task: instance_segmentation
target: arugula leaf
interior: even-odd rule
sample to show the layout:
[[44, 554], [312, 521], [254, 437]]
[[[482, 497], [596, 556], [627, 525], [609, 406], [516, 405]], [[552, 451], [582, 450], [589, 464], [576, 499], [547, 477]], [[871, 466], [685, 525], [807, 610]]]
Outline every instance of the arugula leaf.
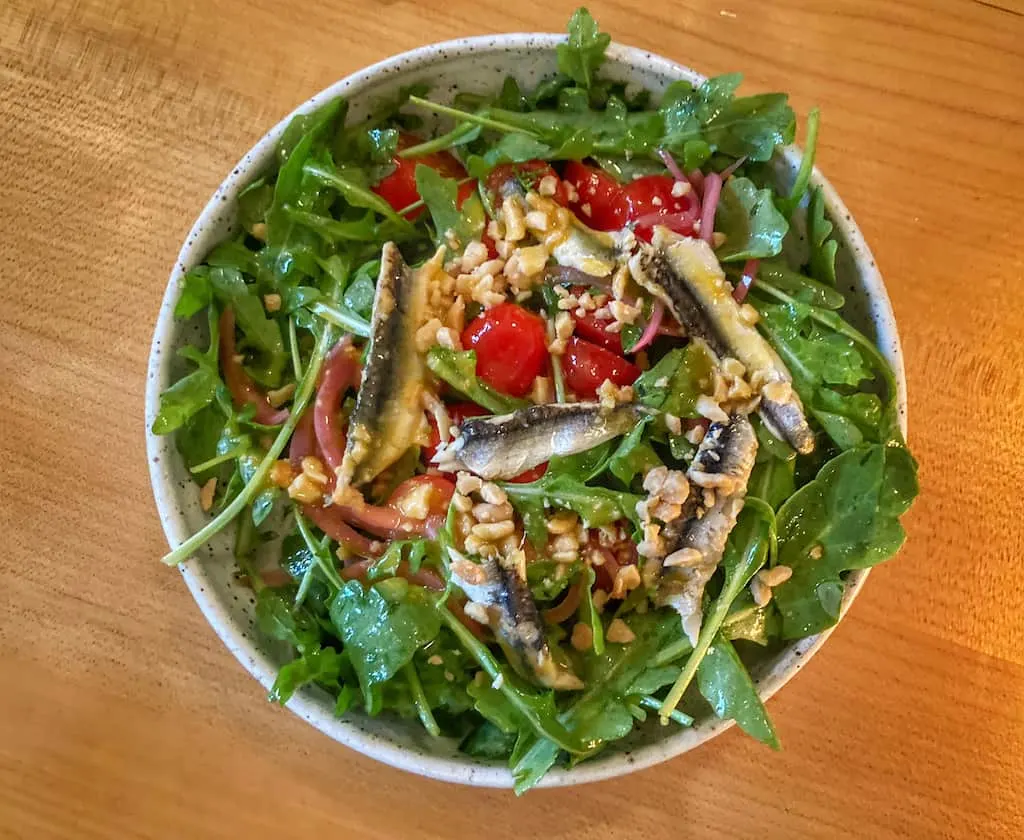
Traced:
[[232, 307], [237, 327], [243, 332], [247, 346], [257, 351], [261, 362], [260, 366], [250, 366], [250, 373], [262, 384], [274, 386], [279, 384], [282, 371], [287, 362], [287, 356], [279, 323], [268, 317], [255, 288], [246, 284], [240, 272], [231, 268], [217, 267], [210, 270], [210, 281], [216, 295], [224, 304]]
[[266, 178], [260, 178], [247, 186], [238, 194], [237, 201], [239, 223], [245, 231], [252, 233], [254, 226], [265, 221], [273, 203], [274, 187], [266, 182]]
[[301, 654], [314, 650], [319, 644], [321, 636], [319, 626], [315, 618], [303, 608], [295, 609], [292, 604], [295, 591], [293, 587], [275, 588], [267, 586], [258, 593], [255, 614], [260, 631], [271, 638], [287, 642], [297, 648]]
[[699, 416], [695, 406], [699, 396], [710, 391], [714, 363], [702, 342], [690, 342], [686, 347], [673, 349], [637, 379], [633, 387], [640, 404], [680, 417], [694, 418]]
[[454, 179], [446, 178], [433, 168], [419, 163], [415, 170], [416, 187], [431, 215], [436, 233], [436, 245], [446, 244], [457, 254], [470, 242], [481, 237], [485, 224], [485, 217], [482, 204], [475, 192], [469, 196], [458, 206], [458, 182]]
[[342, 655], [331, 647], [313, 650], [282, 666], [268, 695], [269, 700], [283, 705], [288, 702], [297, 690], [310, 683], [320, 683], [340, 691], [338, 680], [342, 670]]
[[467, 735], [458, 749], [468, 755], [477, 758], [492, 760], [507, 759], [512, 752], [517, 736], [516, 732], [507, 733], [488, 720]]
[[643, 418], [622, 440], [608, 462], [608, 469], [627, 488], [631, 487], [636, 477], [645, 475], [651, 469], [663, 463], [651, 445], [645, 438], [650, 424], [654, 419], [652, 415]]
[[[601, 654], [592, 654], [586, 658], [585, 690], [559, 718], [573, 736], [589, 746], [582, 757], [596, 753], [605, 743], [624, 737], [633, 729], [634, 721], [626, 700], [639, 676], [648, 668], [650, 661], [661, 647], [680, 634], [679, 616], [670, 610], [657, 610], [641, 615], [632, 613], [626, 620], [636, 639], [628, 645], [611, 645]], [[516, 750], [511, 768], [515, 779], [515, 792], [520, 795], [537, 783], [558, 758], [560, 748], [549, 740], [530, 736]]]
[[434, 345], [427, 354], [427, 365], [435, 375], [473, 402], [496, 414], [510, 413], [531, 404], [526, 401], [503, 394], [478, 378], [476, 374], [476, 351], [456, 351]]
[[[527, 581], [535, 601], [541, 602], [554, 600], [572, 583], [577, 569], [577, 564], [567, 564], [545, 559], [536, 559], [527, 564]], [[539, 551], [544, 551], [547, 541], [546, 525], [543, 535], [537, 534], [538, 540], [534, 541], [527, 527], [527, 533], [532, 542]], [[542, 519], [537, 522], [542, 526], [546, 523]]]
[[373, 260], [360, 266], [357, 270], [351, 282], [345, 289], [342, 299], [343, 306], [368, 322], [372, 316], [372, 308], [375, 292], [376, 278], [379, 274], [380, 266], [379, 260]]
[[204, 265], [195, 268], [186, 273], [182, 281], [181, 293], [175, 306], [174, 314], [177, 319], [188, 319], [211, 304], [213, 297], [213, 291], [209, 281], [209, 267]]
[[200, 367], [173, 384], [160, 394], [160, 407], [152, 426], [152, 433], [161, 435], [170, 433], [179, 428], [194, 415], [207, 406], [214, 400], [221, 378], [207, 367]]
[[176, 430], [175, 441], [178, 450], [196, 481], [201, 485], [219, 473], [219, 464], [203, 465], [217, 456], [217, 446], [225, 425], [224, 415], [214, 402], [194, 414]]
[[489, 147], [483, 155], [470, 155], [466, 161], [466, 169], [470, 176], [482, 180], [497, 166], [510, 163], [520, 163], [549, 157], [553, 151], [551, 147], [527, 134], [519, 133], [510, 133], [504, 135], [494, 144]]
[[752, 596], [748, 592], [738, 598], [722, 626], [720, 636], [730, 640], [742, 640], [765, 646], [772, 640], [778, 638], [781, 633], [781, 618], [774, 604], [770, 603], [761, 608], [754, 604]]
[[868, 568], [886, 560], [901, 547], [905, 534], [898, 520], [918, 493], [915, 462], [904, 446], [874, 444], [849, 449], [829, 461], [814, 480], [797, 491], [779, 510], [779, 562], [793, 569], [792, 578], [772, 591], [783, 620], [783, 638], [802, 638], [834, 625], [838, 619], [843, 588], [842, 575], [847, 570]]
[[344, 99], [335, 99], [309, 114], [301, 114], [292, 119], [282, 136], [278, 149], [280, 165], [274, 189], [272, 204], [266, 212], [267, 244], [274, 246], [286, 247], [292, 235], [293, 224], [284, 213], [285, 205], [305, 207], [313, 202], [305, 186], [304, 167], [311, 156], [315, 147], [326, 137], [335, 121], [348, 108]]
[[611, 41], [611, 36], [600, 31], [597, 23], [586, 8], [580, 6], [573, 14], [568, 23], [568, 38], [567, 43], [557, 45], [556, 50], [559, 71], [572, 79], [579, 85], [585, 88], [589, 88], [594, 77], [604, 60], [604, 53]]
[[348, 105], [346, 100], [340, 98], [331, 101], [309, 113], [296, 115], [289, 123], [278, 143], [275, 156], [278, 166], [283, 168], [303, 139], [324, 130], [335, 121], [342, 123], [347, 113]]
[[795, 491], [795, 475], [796, 453], [787, 446], [777, 448], [782, 450], [782, 457], [772, 452], [772, 448], [777, 440], [767, 431], [762, 423], [758, 422], [756, 428], [758, 439], [761, 444], [758, 448], [754, 469], [748, 482], [747, 495], [761, 499], [775, 510]]
[[316, 181], [337, 191], [350, 206], [369, 209], [391, 221], [396, 225], [398, 230], [408, 230], [412, 228], [412, 224], [396, 212], [386, 201], [375, 194], [363, 183], [365, 177], [359, 175], [358, 171], [350, 168], [339, 170], [325, 160], [316, 162], [306, 162], [303, 171]]
[[840, 310], [845, 304], [845, 297], [832, 287], [790, 269], [783, 257], [761, 260], [758, 270], [758, 281], [768, 281], [800, 302], [832, 310]]
[[772, 257], [781, 253], [783, 240], [789, 228], [787, 221], [775, 206], [772, 190], [767, 188], [760, 190], [747, 178], [734, 176], [725, 181], [716, 213], [715, 230], [726, 235], [725, 243], [715, 252], [720, 262], [731, 262]]
[[590, 627], [592, 632], [592, 649], [595, 654], [600, 655], [604, 653], [605, 649], [604, 629], [600, 615], [594, 605], [592, 595], [594, 585], [596, 581], [596, 573], [592, 567], [586, 566], [583, 570], [584, 577], [583, 586], [583, 596], [580, 603], [579, 612], [580, 621]]
[[780, 746], [775, 731], [751, 678], [730, 641], [719, 635], [709, 647], [697, 670], [697, 681], [700, 691], [720, 719], [733, 719], [746, 733], [777, 750]]
[[[741, 74], [729, 74], [709, 79], [696, 90], [686, 82], [675, 82], [667, 88], [659, 108], [665, 127], [663, 145], [676, 154], [689, 157], [688, 164], [710, 156], [715, 151], [737, 158], [746, 157], [755, 161], [769, 160], [775, 147], [792, 141], [794, 133], [794, 116], [785, 94], [765, 94], [749, 97], [733, 98], [742, 78]], [[697, 142], [704, 145], [688, 145]]]
[[569, 475], [583, 482], [587, 482], [595, 478], [602, 473], [607, 466], [610, 459], [614, 441], [610, 440], [573, 455], [552, 457], [548, 464], [547, 474], [561, 473]]
[[794, 301], [786, 304], [764, 304], [758, 306], [761, 316], [760, 325], [786, 363], [793, 377], [794, 386], [805, 406], [840, 448], [846, 449], [859, 444], [865, 440], [876, 441], [881, 438], [882, 404], [876, 395], [852, 390], [862, 382], [873, 378], [874, 374], [862, 354], [862, 346], [847, 336], [823, 328], [812, 320], [812, 309]]
[[213, 306], [208, 311], [208, 325], [210, 336], [209, 348], [205, 354], [200, 353], [193, 347], [186, 347], [181, 354], [198, 364], [197, 369], [179, 380], [161, 393], [159, 410], [152, 424], [152, 433], [161, 435], [170, 433], [178, 429], [202, 410], [212, 403], [222, 385], [218, 371], [219, 337], [217, 313]]
[[372, 690], [375, 685], [388, 681], [411, 661], [417, 649], [436, 637], [440, 628], [440, 619], [428, 594], [420, 587], [408, 587], [403, 598], [394, 602], [382, 596], [379, 583], [365, 590], [358, 581], [350, 581], [341, 588], [330, 604], [330, 618], [344, 644], [362, 688], [368, 711], [373, 714], [379, 711], [379, 696], [374, 696]]
[[791, 216], [802, 200], [806, 192], [812, 174], [816, 152], [817, 140], [819, 125], [819, 110], [815, 108], [809, 112], [807, 119], [807, 134], [800, 166], [796, 175], [789, 194], [786, 198], [780, 200], [780, 209], [787, 217]]
[[600, 487], [591, 487], [567, 474], [546, 474], [533, 482], [522, 484], [505, 483], [501, 485], [515, 508], [523, 516], [540, 517], [546, 507], [554, 507], [574, 511], [580, 516], [586, 527], [597, 527], [628, 518], [639, 527], [635, 506], [642, 496]]
[[833, 287], [836, 285], [835, 261], [838, 249], [837, 241], [829, 238], [833, 230], [833, 224], [825, 216], [825, 202], [823, 188], [819, 186], [811, 190], [807, 213], [807, 230], [809, 253], [808, 273], [816, 280]]

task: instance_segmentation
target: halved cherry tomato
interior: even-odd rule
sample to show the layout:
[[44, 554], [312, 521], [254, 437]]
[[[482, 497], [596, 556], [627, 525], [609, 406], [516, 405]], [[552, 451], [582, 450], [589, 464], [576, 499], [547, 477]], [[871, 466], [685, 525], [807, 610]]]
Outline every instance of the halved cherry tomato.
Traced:
[[674, 196], [672, 192], [676, 182], [668, 175], [649, 175], [633, 181], [623, 188], [629, 204], [629, 220], [636, 222], [634, 229], [636, 236], [649, 242], [655, 225], [663, 225], [677, 233], [686, 235], [693, 234], [693, 223], [698, 219], [698, 210], [695, 195], [691, 192], [686, 195]]
[[562, 358], [562, 366], [567, 385], [578, 397], [594, 397], [602, 383], [607, 379], [619, 386], [631, 385], [639, 376], [641, 372], [638, 367], [609, 351], [595, 344], [573, 336], [568, 341], [565, 353]]
[[464, 329], [461, 339], [464, 347], [475, 350], [477, 355], [476, 372], [484, 381], [503, 393], [515, 396], [523, 396], [529, 391], [535, 378], [543, 373], [548, 360], [545, 323], [540, 317], [517, 305], [510, 303], [502, 303], [482, 313]]
[[502, 164], [494, 168], [485, 180], [484, 185], [492, 206], [499, 206], [508, 192], [508, 181], [515, 181], [528, 190], [539, 191], [540, 181], [546, 177], [554, 177], [557, 181], [555, 192], [550, 198], [562, 206], [568, 206], [568, 189], [548, 162], [537, 160], [525, 162], [510, 164]]
[[[447, 152], [438, 152], [414, 158], [401, 158], [397, 154], [391, 159], [396, 168], [371, 189], [388, 203], [394, 210], [401, 210], [421, 199], [416, 187], [415, 174], [416, 166], [422, 164], [431, 167], [447, 178], [465, 179], [467, 175], [466, 171], [455, 157]], [[419, 137], [404, 132], [400, 135], [397, 147], [399, 151], [422, 142]], [[459, 207], [475, 190], [475, 186], [471, 181], [459, 186], [457, 202]], [[406, 213], [406, 218], [415, 219], [426, 209], [421, 207]]]
[[[485, 415], [489, 412], [472, 402], [458, 402], [446, 406], [449, 417], [453, 425], [461, 425], [464, 420], [469, 417]], [[439, 430], [432, 414], [428, 413], [427, 417], [430, 424], [430, 443], [421, 449], [421, 454], [426, 464], [430, 465], [440, 442]]]
[[509, 483], [528, 483], [537, 480], [545, 474], [548, 467], [548, 461], [527, 470], [512, 478], [508, 479]]
[[445, 515], [456, 488], [452, 481], [440, 475], [418, 475], [405, 480], [397, 486], [389, 498], [387, 505], [396, 509], [405, 516], [419, 518], [417, 514], [421, 512], [418, 508], [425, 502], [427, 517]]
[[[613, 332], [609, 332], [604, 328], [611, 323], [611, 318], [598, 318], [594, 313], [590, 312], [583, 316], [573, 315], [575, 323], [574, 333], [621, 356], [623, 352], [620, 334]], [[578, 298], [583, 294], [591, 290], [583, 286], [572, 286], [571, 293]]]
[[587, 225], [595, 229], [604, 231], [621, 229], [628, 219], [630, 206], [623, 187], [611, 176], [599, 169], [577, 161], [568, 161], [563, 169], [563, 180], [573, 186], [578, 194], [578, 200], [569, 203], [570, 209]]
[[623, 354], [623, 350], [620, 333], [609, 332], [604, 328], [611, 323], [611, 319], [599, 319], [592, 312], [582, 317], [574, 316], [575, 324], [574, 332], [583, 338], [600, 346], [620, 356]]

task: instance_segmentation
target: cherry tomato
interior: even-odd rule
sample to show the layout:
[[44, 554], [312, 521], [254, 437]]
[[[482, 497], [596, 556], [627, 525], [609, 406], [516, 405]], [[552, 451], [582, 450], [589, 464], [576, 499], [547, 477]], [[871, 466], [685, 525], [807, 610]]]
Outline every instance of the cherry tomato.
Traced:
[[492, 206], [499, 206], [506, 194], [509, 181], [516, 181], [528, 190], [539, 191], [539, 183], [546, 177], [554, 177], [556, 181], [556, 189], [551, 199], [563, 206], [568, 206], [568, 189], [548, 162], [537, 160], [527, 161], [527, 162], [499, 165], [485, 178], [484, 187], [488, 194]]
[[[446, 406], [451, 424], [460, 425], [468, 417], [487, 415], [486, 410], [472, 402], [458, 402]], [[421, 449], [421, 454], [425, 463], [430, 465], [440, 442], [440, 435], [433, 414], [428, 412], [427, 416], [430, 424], [430, 443]]]
[[[581, 317], [574, 314], [575, 327], [574, 332], [578, 335], [615, 353], [622, 356], [623, 352], [620, 334], [613, 332], [609, 332], [604, 328], [611, 322], [611, 318], [603, 319], [597, 317], [591, 312]], [[571, 287], [571, 293], [578, 298], [586, 292], [593, 291], [580, 285]]]
[[[415, 158], [401, 158], [397, 154], [391, 159], [396, 168], [371, 189], [384, 200], [395, 210], [401, 210], [421, 199], [416, 187], [415, 174], [416, 166], [422, 164], [433, 168], [447, 178], [465, 179], [467, 173], [456, 158], [448, 152], [437, 152]], [[471, 181], [459, 186], [457, 202], [459, 207], [474, 192], [475, 186]], [[399, 136], [398, 151], [418, 144], [422, 141], [413, 134], [403, 133]], [[404, 214], [410, 219], [415, 219], [426, 209], [421, 207]]]
[[545, 323], [540, 317], [513, 303], [502, 303], [482, 313], [464, 329], [461, 339], [464, 347], [475, 350], [477, 355], [476, 372], [484, 381], [503, 393], [515, 396], [523, 396], [529, 391], [535, 378], [543, 373], [548, 361]]
[[565, 353], [562, 358], [562, 365], [567, 385], [578, 397], [595, 397], [599, 386], [607, 379], [619, 386], [631, 385], [642, 373], [638, 367], [606, 349], [573, 335], [568, 341]]
[[634, 231], [637, 237], [649, 242], [655, 225], [663, 225], [677, 233], [686, 235], [693, 234], [693, 223], [699, 218], [696, 200], [692, 192], [681, 196], [673, 196], [672, 191], [676, 182], [668, 175], [649, 175], [635, 180], [623, 188], [629, 203], [629, 220], [635, 222]]
[[582, 317], [574, 316], [575, 324], [574, 332], [583, 338], [604, 348], [619, 356], [623, 355], [623, 350], [620, 333], [606, 331], [606, 326], [611, 323], [611, 319], [599, 319], [592, 312]]
[[520, 474], [507, 480], [511, 483], [528, 483], [537, 480], [545, 474], [549, 464], [545, 462], [537, 466], [527, 470]]
[[[424, 519], [430, 516], [442, 516], [446, 514], [452, 497], [455, 491], [455, 484], [449, 479], [439, 475], [418, 475], [405, 480], [395, 488], [387, 503], [388, 506], [397, 510], [405, 516], [416, 519]], [[424, 503], [426, 508], [426, 517], [422, 516]]]
[[577, 161], [568, 161], [563, 170], [563, 180], [572, 185], [578, 194], [578, 200], [569, 203], [570, 209], [587, 225], [595, 229], [605, 231], [622, 229], [629, 218], [629, 202], [622, 186], [611, 176], [599, 169]]

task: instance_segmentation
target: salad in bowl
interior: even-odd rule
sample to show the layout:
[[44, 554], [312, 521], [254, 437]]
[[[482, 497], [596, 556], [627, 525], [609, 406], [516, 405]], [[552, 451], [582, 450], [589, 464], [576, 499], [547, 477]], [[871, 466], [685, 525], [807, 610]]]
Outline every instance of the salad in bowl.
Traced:
[[784, 94], [737, 96], [738, 76], [669, 83], [655, 103], [649, 91], [601, 75], [610, 40], [581, 8], [557, 48], [557, 72], [526, 89], [510, 75], [500, 87], [442, 98], [417, 84], [356, 120], [342, 97], [293, 118], [276, 142], [272, 164], [237, 193], [237, 228], [185, 274], [173, 306], [176, 319], [206, 325], [201, 339], [179, 351], [190, 368], [159, 395], [150, 433], [172, 436], [208, 521], [163, 559], [178, 565], [230, 528], [238, 577], [252, 590], [259, 633], [289, 650], [269, 695], [283, 704], [308, 685], [331, 694], [334, 715], [417, 719], [429, 737], [452, 740], [470, 760], [507, 763], [518, 793], [533, 787], [557, 764], [579, 765], [644, 726], [687, 728], [712, 715], [775, 747], [779, 743], [749, 669], [767, 654], [827, 630], [839, 619], [849, 576], [891, 557], [905, 537], [898, 521], [917, 493], [916, 465], [902, 438], [897, 377], [873, 341], [843, 318], [848, 303], [836, 280], [837, 249], [821, 186], [811, 187], [818, 115], [810, 113], [803, 161], [783, 190], [773, 161], [794, 138], [795, 118]]

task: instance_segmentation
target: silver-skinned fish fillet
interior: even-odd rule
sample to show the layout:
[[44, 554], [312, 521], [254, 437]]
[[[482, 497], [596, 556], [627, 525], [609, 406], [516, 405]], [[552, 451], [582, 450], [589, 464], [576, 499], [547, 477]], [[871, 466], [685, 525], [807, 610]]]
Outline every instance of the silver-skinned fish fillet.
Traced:
[[363, 377], [349, 426], [346, 451], [338, 475], [338, 491], [342, 492], [349, 484], [356, 486], [366, 484], [392, 464], [416, 442], [424, 422], [420, 401], [426, 377], [425, 363], [415, 344], [415, 334], [422, 324], [427, 307], [426, 273], [423, 269], [414, 271], [406, 265], [396, 245], [390, 241], [383, 246], [380, 272], [374, 297], [370, 342]]
[[457, 551], [450, 549], [451, 558], [450, 571], [453, 580], [470, 600], [487, 608], [490, 626], [511, 661], [525, 663], [532, 675], [545, 687], [561, 690], [575, 690], [583, 687], [582, 682], [566, 667], [560, 666], [554, 661], [543, 630], [542, 620], [526, 581], [525, 556], [520, 550], [511, 557], [485, 558], [478, 564], [460, 555]]
[[[684, 630], [692, 643], [696, 644], [702, 621], [703, 591], [722, 558], [728, 538], [742, 509], [747, 486], [754, 463], [758, 445], [756, 435], [746, 415], [733, 414], [727, 423], [712, 425], [686, 473], [693, 488], [680, 516], [666, 525], [662, 533], [667, 548], [655, 599], [658, 605], [672, 607], [680, 614]], [[703, 508], [705, 488], [715, 495], [709, 507]]]
[[435, 460], [445, 471], [468, 470], [487, 480], [509, 479], [558, 455], [565, 456], [585, 451], [629, 431], [642, 416], [643, 410], [631, 405], [621, 405], [607, 410], [597, 403], [569, 403], [530, 406], [509, 414], [486, 418], [472, 418], [464, 421], [455, 440], [438, 454]]
[[679, 236], [659, 226], [655, 231], [651, 247], [641, 247], [630, 260], [630, 269], [635, 281], [664, 302], [689, 335], [701, 337], [719, 358], [731, 356], [743, 363], [750, 379], [759, 383], [761, 399], [759, 413], [770, 431], [802, 454], [811, 453], [815, 445], [814, 435], [807, 422], [803, 407], [792, 386], [792, 377], [780, 357], [754, 327], [745, 321], [711, 247], [702, 240]]

